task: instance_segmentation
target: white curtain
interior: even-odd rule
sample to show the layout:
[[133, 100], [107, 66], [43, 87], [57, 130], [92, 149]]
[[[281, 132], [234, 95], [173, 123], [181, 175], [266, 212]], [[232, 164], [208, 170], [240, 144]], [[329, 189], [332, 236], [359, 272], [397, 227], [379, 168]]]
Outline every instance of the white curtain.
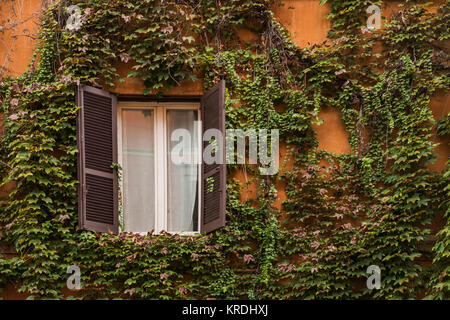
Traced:
[[140, 110], [124, 109], [122, 112], [122, 128], [123, 132], [122, 137], [123, 167], [123, 202], [125, 231], [133, 232], [147, 232], [155, 229], [155, 199], [154, 145], [154, 112], [151, 110]]
[[[198, 136], [194, 123], [197, 119], [197, 111], [193, 110], [167, 110], [167, 147], [168, 187], [167, 191], [168, 195], [168, 201], [167, 205], [168, 217], [167, 221], [168, 231], [185, 232], [194, 231], [198, 231], [198, 205], [197, 201], [198, 181], [198, 166], [197, 162], [198, 156]], [[190, 144], [190, 150], [183, 150], [191, 160], [188, 164], [175, 164], [171, 159], [171, 152], [175, 145], [179, 143], [178, 141], [171, 141], [171, 133], [177, 129], [186, 129], [190, 134], [191, 139]]]

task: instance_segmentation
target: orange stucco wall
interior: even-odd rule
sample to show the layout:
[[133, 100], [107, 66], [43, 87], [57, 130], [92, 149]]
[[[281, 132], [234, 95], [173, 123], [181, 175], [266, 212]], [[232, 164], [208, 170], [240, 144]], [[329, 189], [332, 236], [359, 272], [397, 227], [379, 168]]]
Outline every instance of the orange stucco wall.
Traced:
[[43, 0], [29, 0], [21, 1], [5, 0], [0, 2], [0, 65], [7, 68], [6, 74], [13, 76], [17, 76], [23, 73], [26, 69], [30, 61], [34, 49], [36, 36], [39, 24], [39, 19], [42, 7]]
[[[0, 31], [0, 66], [5, 66], [8, 70], [3, 70], [3, 74], [15, 76], [19, 75], [25, 71], [31, 59], [32, 53], [36, 42], [34, 38], [36, 34], [43, 0], [31, 0], [19, 1], [5, 0], [0, 2], [0, 26], [4, 25], [9, 18], [11, 22], [27, 21], [16, 25], [13, 29]], [[283, 6], [275, 8], [275, 13], [280, 22], [289, 30], [295, 43], [302, 47], [306, 47], [315, 44], [319, 44], [325, 41], [330, 26], [326, 16], [329, 11], [328, 5], [319, 5], [319, 0], [285, 0]], [[324, 122], [320, 125], [313, 125], [319, 141], [319, 148], [336, 153], [347, 153], [351, 152], [348, 140], [348, 135], [341, 120], [340, 112], [332, 108], [326, 108], [318, 115]], [[119, 83], [111, 90], [117, 93], [128, 94], [141, 94], [144, 87], [143, 83], [137, 79], [126, 78], [125, 82]], [[450, 152], [448, 142], [439, 138], [434, 133], [433, 140], [441, 144], [435, 150], [440, 155], [435, 163], [429, 166], [431, 170], [440, 170], [444, 168]], [[185, 81], [178, 87], [167, 93], [174, 95], [197, 95], [202, 94], [202, 82]], [[431, 104], [432, 111], [436, 119], [449, 112], [448, 97], [441, 93], [434, 98]], [[383, 15], [388, 16], [396, 7], [398, 1], [389, 1], [383, 9]], [[10, 285], [7, 291], [3, 293], [3, 297], [8, 299], [23, 298], [23, 295], [17, 295]], [[279, 198], [276, 205], [281, 208], [281, 203], [286, 197], [282, 183], [276, 186], [279, 190]], [[255, 189], [250, 187], [247, 192], [244, 191], [242, 195], [243, 199], [256, 197]], [[246, 179], [244, 172], [238, 171], [235, 176], [245, 183]], [[0, 196], [5, 194], [13, 188], [12, 184], [0, 190]], [[126, 65], [120, 65], [119, 69], [122, 75], [126, 75], [128, 71]], [[280, 150], [282, 164], [286, 149], [282, 143]], [[249, 32], [242, 32], [242, 38], [253, 37]]]

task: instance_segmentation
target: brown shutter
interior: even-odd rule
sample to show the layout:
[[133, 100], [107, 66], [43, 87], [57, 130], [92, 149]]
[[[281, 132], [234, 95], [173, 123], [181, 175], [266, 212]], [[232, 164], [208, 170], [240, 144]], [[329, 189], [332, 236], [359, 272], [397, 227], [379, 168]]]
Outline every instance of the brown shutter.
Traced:
[[[218, 84], [203, 95], [201, 102], [202, 121], [203, 127], [203, 133], [207, 130], [213, 128], [218, 129], [222, 132], [223, 138], [223, 145], [222, 145], [224, 164], [206, 164], [202, 160], [201, 203], [202, 201], [201, 212], [201, 233], [207, 233], [213, 231], [225, 225], [226, 207], [225, 209], [226, 199], [226, 175], [225, 152], [225, 81], [221, 80]], [[203, 142], [203, 149], [210, 143], [208, 142]]]
[[114, 95], [99, 89], [83, 85], [78, 87], [77, 98], [77, 105], [81, 107], [79, 111], [77, 124], [78, 156], [78, 177], [79, 181], [78, 204], [79, 225], [81, 229], [118, 234], [118, 181], [116, 170], [111, 168], [112, 163], [117, 163], [117, 99]]

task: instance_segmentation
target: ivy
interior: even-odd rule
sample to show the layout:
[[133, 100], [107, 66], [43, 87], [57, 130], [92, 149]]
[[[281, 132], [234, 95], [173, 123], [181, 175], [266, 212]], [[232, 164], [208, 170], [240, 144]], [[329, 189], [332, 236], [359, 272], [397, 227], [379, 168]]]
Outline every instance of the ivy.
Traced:
[[[408, 0], [386, 21], [384, 29], [372, 32], [365, 31], [366, 9], [373, 2], [364, 0], [320, 1], [331, 6], [329, 42], [306, 49], [298, 49], [271, 11], [278, 2], [266, 0], [234, 0], [219, 2], [211, 0], [166, 1], [148, 0], [83, 0], [79, 1], [61, 1], [49, 7], [43, 16], [38, 47], [27, 72], [18, 78], [2, 78], [0, 82], [0, 101], [5, 121], [1, 146], [0, 170], [3, 184], [15, 183], [15, 189], [0, 204], [1, 241], [12, 243], [18, 254], [13, 258], [0, 257], [0, 287], [12, 282], [33, 298], [64, 298], [61, 291], [66, 285], [68, 265], [80, 266], [82, 289], [71, 298], [172, 299], [201, 298], [297, 299], [414, 298], [425, 293], [427, 298], [446, 299], [450, 298], [449, 259], [449, 169], [431, 173], [427, 167], [436, 157], [431, 136], [436, 128], [439, 135], [448, 138], [448, 114], [435, 123], [429, 105], [434, 94], [449, 90], [448, 52], [442, 44], [450, 35], [448, 28], [449, 2], [445, 0], [433, 15], [427, 5]], [[117, 236], [77, 230], [76, 124], [75, 85], [79, 83], [110, 87], [125, 77], [140, 78], [146, 86], [145, 94], [160, 94], [187, 79], [202, 78], [207, 88], [223, 76], [227, 81], [226, 115], [228, 128], [278, 129], [287, 149], [278, 175], [262, 178], [254, 165], [228, 165], [231, 175], [240, 171], [247, 177], [245, 182], [229, 179], [227, 186], [227, 225], [213, 234], [185, 237], [165, 233], [142, 235], [122, 233]], [[349, 135], [352, 154], [338, 155], [319, 150], [313, 125], [322, 123], [318, 113], [325, 108], [338, 108]], [[382, 284], [380, 290], [365, 289], [366, 268], [377, 264], [381, 270]], [[447, 224], [437, 233], [433, 251], [424, 249], [432, 220], [442, 214]], [[71, 3], [81, 7], [82, 23], [78, 30], [66, 30], [67, 8]], [[242, 42], [238, 30], [243, 28], [258, 34], [256, 40]], [[287, 197], [281, 210], [275, 205], [279, 192], [282, 185]], [[119, 74], [119, 64], [128, 64], [132, 71], [125, 75]], [[249, 199], [246, 195], [252, 185], [258, 196]], [[433, 265], [428, 267], [420, 263], [421, 258], [433, 260]]]

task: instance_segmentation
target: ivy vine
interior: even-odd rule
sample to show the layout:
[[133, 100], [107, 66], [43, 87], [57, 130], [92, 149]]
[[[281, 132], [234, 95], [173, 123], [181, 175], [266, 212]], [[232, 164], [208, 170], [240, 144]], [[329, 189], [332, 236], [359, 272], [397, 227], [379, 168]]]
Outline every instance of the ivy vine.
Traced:
[[[447, 114], [436, 123], [430, 110], [430, 101], [434, 94], [449, 92], [448, 51], [443, 43], [449, 39], [450, 1], [443, 1], [434, 13], [430, 13], [430, 4], [406, 0], [380, 30], [369, 32], [365, 25], [367, 8], [373, 1], [343, 0], [320, 1], [331, 7], [331, 29], [326, 43], [302, 49], [295, 45], [286, 29], [276, 20], [273, 10], [279, 1], [263, 0], [182, 0], [170, 1], [148, 0], [64, 0], [51, 5], [43, 15], [38, 46], [28, 71], [18, 78], [4, 77], [0, 80], [0, 101], [5, 120], [1, 146], [0, 170], [3, 184], [15, 183], [15, 188], [0, 204], [1, 240], [12, 243], [18, 255], [8, 259], [0, 254], [0, 288], [11, 282], [32, 298], [63, 298], [68, 266], [77, 264], [82, 270], [82, 290], [73, 294], [72, 298], [183, 299], [187, 298], [314, 299], [370, 298], [383, 299], [426, 297], [440, 299], [450, 298], [449, 260], [450, 256], [449, 165], [441, 172], [431, 172], [427, 167], [436, 157], [431, 136], [436, 128], [439, 135], [449, 138], [449, 118]], [[260, 177], [253, 165], [229, 165], [230, 173], [242, 170], [249, 176], [246, 183], [229, 178], [227, 186], [227, 226], [212, 234], [189, 238], [168, 234], [143, 236], [124, 232], [117, 236], [77, 230], [76, 125], [75, 84], [80, 83], [109, 87], [122, 80], [117, 69], [120, 63], [131, 66], [128, 76], [141, 79], [147, 88], [143, 94], [157, 94], [188, 79], [202, 78], [207, 88], [223, 76], [227, 81], [226, 117], [228, 128], [280, 129], [280, 136], [287, 146], [285, 160], [276, 176]], [[313, 124], [320, 123], [319, 112], [326, 108], [336, 108], [341, 112], [352, 149], [352, 154], [339, 155], [319, 150]], [[382, 283], [380, 290], [370, 290], [365, 287], [366, 270], [371, 264], [381, 267]], [[65, 29], [68, 14], [64, 8], [77, 4], [83, 13], [79, 30]], [[447, 224], [438, 232], [432, 252], [424, 246], [429, 236], [431, 221], [442, 214]], [[275, 205], [279, 191], [274, 185], [283, 185], [288, 196], [281, 211]], [[257, 188], [257, 198], [242, 201], [241, 196], [250, 183]], [[243, 27], [259, 36], [244, 42], [238, 35]], [[420, 258], [433, 260], [432, 266], [421, 265]]]

